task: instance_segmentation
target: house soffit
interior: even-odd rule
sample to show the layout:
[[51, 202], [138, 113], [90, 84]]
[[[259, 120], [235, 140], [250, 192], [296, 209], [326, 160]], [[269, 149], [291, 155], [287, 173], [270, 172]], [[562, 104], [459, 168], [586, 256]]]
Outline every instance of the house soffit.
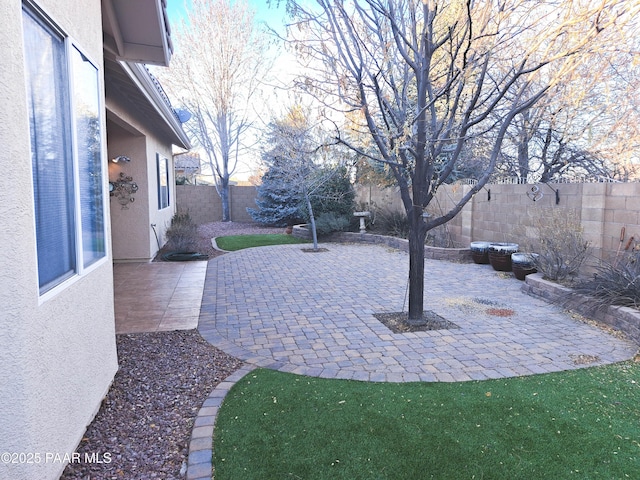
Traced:
[[176, 115], [158, 83], [143, 65], [118, 61], [114, 56], [105, 52], [104, 62], [105, 82], [105, 92], [107, 99], [107, 108], [109, 108], [109, 98], [119, 98], [122, 104], [127, 105], [128, 109], [135, 112], [147, 122], [149, 126], [160, 132], [173, 144], [186, 149], [191, 148], [188, 139]]
[[118, 60], [157, 65], [168, 66], [173, 50], [170, 27], [168, 20], [166, 8], [166, 0], [102, 0], [103, 31], [105, 48], [114, 54]]

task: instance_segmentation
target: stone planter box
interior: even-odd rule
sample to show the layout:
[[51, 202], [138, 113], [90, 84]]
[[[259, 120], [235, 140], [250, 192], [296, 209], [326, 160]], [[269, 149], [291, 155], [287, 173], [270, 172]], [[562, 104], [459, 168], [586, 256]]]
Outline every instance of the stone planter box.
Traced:
[[292, 229], [292, 235], [295, 237], [303, 239], [310, 240], [312, 239], [312, 232], [310, 228], [308, 228], [307, 224], [302, 224], [298, 225], [294, 225]]
[[575, 293], [569, 288], [547, 280], [543, 279], [541, 273], [526, 275], [525, 282], [521, 288], [523, 292], [575, 311], [586, 317], [610, 326], [624, 333], [634, 342], [640, 345], [640, 311], [634, 308], [615, 306], [610, 306], [606, 308], [598, 308], [593, 300], [587, 296]]
[[[325, 241], [349, 243], [360, 243], [379, 244], [407, 252], [409, 251], [409, 245], [408, 240], [400, 238], [375, 234], [365, 234], [350, 232], [336, 232], [322, 239]], [[462, 263], [472, 263], [471, 252], [469, 248], [448, 248], [425, 246], [424, 249], [425, 255], [425, 259], [444, 260]], [[295, 234], [295, 226], [294, 228], [294, 236]]]

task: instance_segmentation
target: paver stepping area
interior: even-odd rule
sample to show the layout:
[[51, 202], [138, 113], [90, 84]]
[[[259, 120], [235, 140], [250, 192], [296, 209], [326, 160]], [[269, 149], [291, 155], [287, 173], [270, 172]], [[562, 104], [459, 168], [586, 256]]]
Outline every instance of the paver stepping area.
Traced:
[[203, 337], [219, 348], [253, 365], [326, 378], [344, 378], [369, 381], [463, 381], [516, 376], [564, 370], [625, 360], [634, 356], [637, 346], [580, 321], [558, 307], [520, 292], [522, 283], [510, 276], [494, 271], [490, 266], [427, 260], [425, 264], [425, 308], [458, 325], [457, 329], [395, 334], [375, 318], [373, 314], [406, 310], [408, 254], [381, 246], [325, 243], [326, 253], [306, 253], [299, 244], [254, 248], [226, 254], [209, 262], [198, 327]]

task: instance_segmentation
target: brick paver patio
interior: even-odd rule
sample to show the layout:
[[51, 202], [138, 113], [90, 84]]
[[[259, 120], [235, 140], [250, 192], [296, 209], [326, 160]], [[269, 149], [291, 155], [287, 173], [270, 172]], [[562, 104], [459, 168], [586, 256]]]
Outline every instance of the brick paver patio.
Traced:
[[425, 307], [457, 325], [458, 329], [395, 334], [377, 320], [372, 314], [406, 310], [408, 254], [381, 246], [326, 243], [327, 253], [305, 253], [300, 245], [266, 247], [230, 253], [209, 262], [198, 328], [204, 338], [219, 348], [253, 365], [314, 376], [372, 381], [465, 381], [535, 374], [615, 362], [631, 358], [638, 348], [635, 344], [616, 338], [597, 328], [576, 319], [560, 308], [520, 292], [522, 283], [509, 275], [494, 271], [491, 266], [431, 260], [425, 262]]

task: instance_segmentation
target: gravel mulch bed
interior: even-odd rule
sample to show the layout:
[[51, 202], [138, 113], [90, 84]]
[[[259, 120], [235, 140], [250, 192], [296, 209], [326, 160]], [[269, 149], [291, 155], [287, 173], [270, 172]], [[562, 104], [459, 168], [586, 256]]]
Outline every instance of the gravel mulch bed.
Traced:
[[193, 423], [201, 405], [215, 386], [239, 368], [242, 363], [212, 346], [202, 338], [196, 330], [118, 335], [117, 344], [120, 367], [96, 417], [90, 425], [76, 451], [82, 456], [97, 453], [100, 459], [107, 452], [111, 463], [69, 463], [62, 476], [62, 480], [143, 479], [181, 479], [186, 472], [186, 462]]
[[[158, 479], [168, 480], [184, 478], [190, 438], [195, 418], [204, 401], [215, 386], [242, 366], [242, 362], [217, 349], [204, 340], [196, 330], [116, 335], [119, 369], [97, 415], [87, 429], [76, 451], [84, 458], [85, 454], [97, 454], [99, 458], [111, 458], [109, 463], [75, 463], [67, 465], [61, 480], [135, 480]], [[232, 222], [217, 222], [199, 226], [199, 249], [211, 258], [224, 254], [211, 246], [211, 238], [219, 236], [258, 233], [282, 233], [283, 228], [265, 228], [258, 225]]]
[[447, 329], [458, 329], [459, 327], [452, 322], [447, 320], [434, 312], [428, 310], [423, 312], [423, 316], [421, 320], [410, 322], [408, 318], [408, 312], [377, 313], [372, 315], [376, 318], [394, 333], [399, 334], [405, 333]]
[[[202, 224], [198, 226], [198, 243], [197, 252], [206, 255], [211, 259], [225, 253], [214, 249], [210, 240], [215, 237], [248, 234], [277, 234], [284, 233], [284, 227], [267, 227], [254, 223], [232, 222], [213, 222], [215, 223]], [[158, 253], [154, 261], [164, 261], [161, 256], [167, 252], [163, 248]]]

